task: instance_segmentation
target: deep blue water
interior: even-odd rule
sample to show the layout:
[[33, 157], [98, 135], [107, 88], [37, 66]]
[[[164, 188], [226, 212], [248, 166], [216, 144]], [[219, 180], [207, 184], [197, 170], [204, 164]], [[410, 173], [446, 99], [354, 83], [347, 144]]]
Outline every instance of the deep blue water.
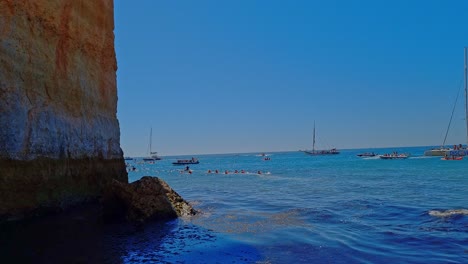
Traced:
[[[130, 162], [138, 171], [128, 173], [130, 181], [134, 181], [146, 175], [157, 176], [168, 182], [170, 186], [202, 213], [190, 219], [180, 219], [170, 222], [151, 225], [138, 234], [120, 235], [113, 239], [123, 262], [134, 263], [151, 261], [173, 263], [400, 263], [468, 263], [468, 214], [444, 214], [445, 210], [468, 209], [468, 158], [461, 161], [443, 161], [438, 157], [422, 157], [425, 148], [395, 149], [350, 150], [331, 156], [309, 156], [301, 152], [267, 153], [271, 160], [266, 161], [257, 154], [210, 155], [198, 156], [200, 164], [191, 166], [192, 174], [179, 172], [184, 168], [170, 164], [177, 158], [169, 157], [154, 164], [141, 163], [137, 160]], [[376, 158], [360, 158], [355, 155], [366, 150], [380, 153], [396, 151], [411, 153], [411, 158], [404, 160], [383, 160]], [[219, 174], [208, 174], [207, 170], [217, 170]], [[249, 172], [235, 174], [235, 169]], [[224, 174], [225, 169], [231, 173]]]

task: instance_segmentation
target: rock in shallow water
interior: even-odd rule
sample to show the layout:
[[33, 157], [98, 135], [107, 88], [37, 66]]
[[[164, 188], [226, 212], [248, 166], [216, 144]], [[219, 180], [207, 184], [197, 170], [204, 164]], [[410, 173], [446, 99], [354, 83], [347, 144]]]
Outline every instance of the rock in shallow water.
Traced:
[[178, 193], [171, 189], [167, 183], [156, 177], [145, 176], [139, 180], [129, 184], [114, 180], [107, 189], [102, 199], [104, 220], [112, 222], [125, 220], [136, 223], [142, 223], [153, 220], [162, 220], [195, 215], [196, 211]]

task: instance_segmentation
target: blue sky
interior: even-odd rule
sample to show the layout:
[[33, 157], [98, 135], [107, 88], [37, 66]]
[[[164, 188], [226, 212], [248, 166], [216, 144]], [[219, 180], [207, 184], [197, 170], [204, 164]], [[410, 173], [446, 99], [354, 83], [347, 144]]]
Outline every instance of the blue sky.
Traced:
[[[372, 0], [350, 1], [256, 1], [250, 0], [228, 1], [133, 1], [115, 0], [115, 43], [117, 55], [118, 115], [121, 131], [121, 145], [126, 156], [143, 156], [147, 154], [150, 127], [153, 127], [153, 149], [164, 155], [282, 151], [311, 148], [313, 123], [316, 122], [318, 147], [356, 148], [436, 145], [441, 144], [460, 83], [463, 79], [463, 47], [468, 45], [467, 1], [384, 1]], [[466, 143], [464, 120], [464, 100], [459, 100], [448, 140], [449, 144]]]

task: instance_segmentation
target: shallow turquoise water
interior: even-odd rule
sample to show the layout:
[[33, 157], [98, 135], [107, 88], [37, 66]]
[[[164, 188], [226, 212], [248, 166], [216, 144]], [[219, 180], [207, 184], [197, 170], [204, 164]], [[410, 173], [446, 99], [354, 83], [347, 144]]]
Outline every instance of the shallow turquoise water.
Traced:
[[[396, 151], [412, 153], [411, 158], [404, 160], [383, 160], [376, 158], [358, 158], [355, 154], [369, 150], [350, 150], [334, 156], [308, 156], [301, 152], [267, 153], [271, 159], [267, 161], [257, 154], [208, 155], [199, 157], [200, 164], [191, 166], [193, 174], [181, 173], [182, 168], [171, 164], [176, 158], [191, 158], [187, 157], [169, 157], [154, 164], [141, 163], [137, 160], [130, 162], [138, 171], [128, 173], [131, 182], [146, 175], [157, 176], [165, 180], [176, 191], [203, 213], [191, 219], [180, 219], [164, 224], [150, 226], [140, 233], [117, 236], [112, 238], [122, 261], [129, 263], [151, 261], [174, 263], [406, 263], [468, 263], [468, 215], [456, 214], [444, 217], [430, 215], [430, 211], [443, 212], [454, 209], [468, 209], [468, 158], [461, 161], [443, 161], [438, 157], [421, 157], [425, 148], [407, 148], [403, 149], [376, 149], [370, 150], [379, 153]], [[217, 170], [224, 173], [208, 174], [207, 170]], [[235, 169], [249, 172], [244, 174], [234, 174]], [[232, 173], [224, 174], [225, 169]]]

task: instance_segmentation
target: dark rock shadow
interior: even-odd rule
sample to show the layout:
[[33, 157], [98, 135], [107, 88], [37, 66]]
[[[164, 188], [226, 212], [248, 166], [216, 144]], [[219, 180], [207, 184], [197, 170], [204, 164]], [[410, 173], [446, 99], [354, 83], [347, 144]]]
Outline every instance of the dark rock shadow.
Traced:
[[169, 221], [159, 221], [148, 223], [143, 226], [137, 226], [125, 223], [104, 224], [101, 218], [100, 206], [96, 204], [92, 204], [57, 214], [16, 222], [4, 223], [0, 225], [0, 263], [227, 263], [254, 263], [262, 258], [257, 250], [253, 247], [238, 241], [232, 240], [220, 234], [195, 225], [188, 221], [180, 219]]

